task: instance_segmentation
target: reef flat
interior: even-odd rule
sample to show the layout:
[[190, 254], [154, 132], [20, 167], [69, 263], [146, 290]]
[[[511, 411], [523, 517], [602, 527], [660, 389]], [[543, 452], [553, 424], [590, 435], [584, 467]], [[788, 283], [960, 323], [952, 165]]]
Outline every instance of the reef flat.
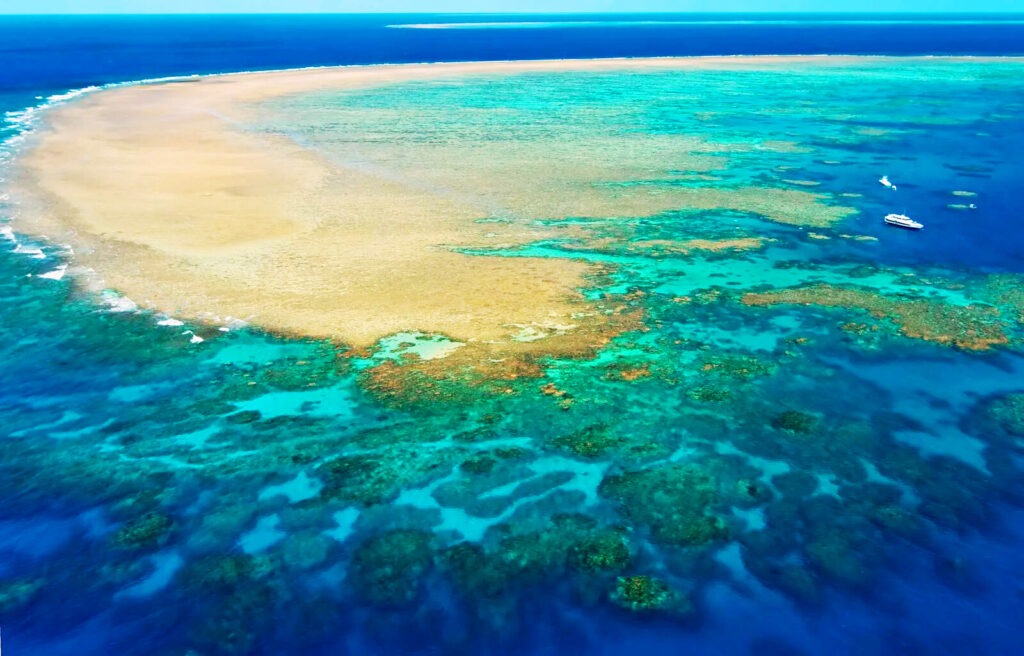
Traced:
[[[621, 186], [637, 179], [670, 177], [674, 171], [703, 172], [727, 165], [726, 152], [747, 150], [749, 145], [716, 144], [678, 134], [646, 135], [639, 149], [633, 133], [609, 131], [600, 117], [588, 118], [585, 103], [504, 133], [474, 133], [488, 127], [460, 111], [440, 121], [411, 109], [356, 111], [337, 102], [350, 92], [443, 80], [449, 84], [495, 76], [529, 87], [553, 75], [778, 67], [801, 58], [711, 58], [524, 62], [354, 67], [231, 75], [106, 89], [49, 112], [45, 128], [19, 160], [19, 180], [12, 195], [25, 208], [17, 228], [68, 242], [75, 249], [74, 265], [94, 271], [102, 283], [146, 307], [190, 319], [231, 316], [282, 334], [331, 338], [355, 347], [368, 347], [384, 336], [405, 330], [444, 334], [458, 340], [505, 341], [504, 349], [515, 349], [516, 325], [563, 333], [594, 313], [578, 292], [593, 267], [574, 259], [469, 257], [458, 249], [521, 245], [553, 236], [534, 220], [642, 216], [680, 208], [729, 208], [788, 223], [828, 226], [853, 211], [823, 204], [825, 196], [793, 189]], [[308, 120], [348, 122], [311, 135], [295, 130]]]
[[[1024, 447], [1024, 232], [1007, 222], [1023, 208], [1013, 190], [1024, 145], [1024, 61], [837, 57], [430, 65], [261, 73], [109, 89], [48, 109], [15, 158], [0, 252], [0, 612], [5, 641], [25, 653], [204, 654], [451, 653], [931, 654], [1019, 643]], [[902, 210], [927, 225], [921, 232], [896, 230], [881, 219]], [[949, 209], [954, 197], [971, 198], [976, 210]]]

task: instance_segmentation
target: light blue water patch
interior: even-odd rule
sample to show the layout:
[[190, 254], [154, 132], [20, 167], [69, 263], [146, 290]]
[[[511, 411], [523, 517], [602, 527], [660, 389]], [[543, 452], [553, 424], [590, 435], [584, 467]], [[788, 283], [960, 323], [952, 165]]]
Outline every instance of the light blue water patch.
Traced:
[[217, 365], [249, 365], [268, 364], [288, 359], [301, 360], [312, 356], [314, 344], [302, 341], [286, 341], [248, 332], [234, 333], [227, 344], [216, 349], [206, 363]]
[[400, 332], [380, 339], [373, 359], [401, 360], [403, 356], [411, 355], [423, 360], [431, 360], [445, 357], [453, 353], [462, 347], [465, 343], [455, 341], [443, 335], [434, 335], [418, 332]]
[[205, 447], [208, 441], [216, 435], [220, 429], [215, 422], [211, 422], [211, 424], [204, 428], [199, 430], [174, 436], [174, 442], [181, 446], [186, 446], [192, 449], [201, 449]]
[[832, 496], [836, 498], [840, 498], [840, 487], [835, 483], [833, 474], [819, 473], [815, 475], [817, 482], [817, 487], [814, 493], [816, 495], [821, 495]]
[[273, 391], [235, 404], [241, 411], [258, 411], [263, 419], [294, 415], [347, 418], [353, 417], [357, 405], [350, 386], [337, 385], [332, 387], [316, 388], [298, 391]]
[[280, 518], [277, 513], [259, 518], [254, 528], [240, 536], [237, 545], [247, 554], [256, 554], [264, 551], [285, 537], [286, 533], [278, 529]]
[[517, 479], [506, 484], [495, 487], [480, 494], [478, 498], [494, 498], [512, 495], [523, 484], [536, 480], [548, 474], [559, 473], [567, 473], [573, 475], [568, 481], [553, 487], [541, 495], [550, 493], [557, 489], [567, 491], [577, 491], [582, 493], [586, 500], [584, 505], [591, 505], [598, 501], [597, 489], [611, 463], [607, 461], [597, 462], [587, 462], [560, 456], [547, 456], [529, 463], [528, 467], [535, 475]]
[[[644, 361], [655, 362], [658, 355], [638, 347], [646, 339], [656, 337], [652, 335], [644, 335], [637, 337], [630, 335], [630, 345], [623, 345], [620, 339], [607, 348], [603, 349], [597, 353], [596, 357], [588, 361], [582, 362], [575, 360], [570, 360], [558, 362], [568, 370], [580, 367], [600, 369], [626, 361], [631, 362]], [[638, 346], [633, 346], [634, 342]]]
[[865, 458], [861, 458], [860, 461], [866, 472], [866, 480], [869, 482], [893, 486], [901, 489], [901, 504], [909, 508], [916, 508], [920, 503], [920, 498], [914, 490], [904, 482], [896, 480], [882, 474], [874, 464]]
[[132, 597], [136, 598], [149, 596], [165, 588], [171, 581], [184, 562], [179, 553], [175, 549], [151, 555], [149, 560], [153, 567], [152, 572], [142, 581], [119, 592], [115, 597]]
[[801, 319], [795, 315], [781, 315], [773, 317], [767, 322], [768, 328], [760, 326], [744, 324], [736, 326], [723, 327], [707, 323], [693, 323], [679, 324], [689, 338], [708, 343], [723, 348], [736, 348], [752, 351], [774, 352], [783, 340], [793, 336], [799, 331], [802, 336], [808, 334], [807, 329], [801, 330]]
[[98, 434], [104, 429], [116, 423], [116, 418], [110, 418], [97, 425], [86, 425], [78, 429], [51, 432], [47, 435], [53, 439], [62, 440], [70, 440], [94, 434]]
[[[395, 502], [398, 505], [405, 505], [424, 510], [435, 511], [440, 515], [440, 521], [432, 527], [438, 535], [455, 534], [470, 542], [479, 542], [490, 528], [504, 523], [521, 508], [547, 497], [558, 490], [578, 486], [574, 478], [564, 484], [552, 487], [537, 494], [514, 499], [497, 517], [483, 518], [469, 514], [465, 509], [441, 506], [432, 493], [442, 485], [460, 478], [460, 473], [456, 471], [443, 478], [435, 481], [425, 487], [403, 490]], [[538, 471], [535, 476], [517, 480], [507, 485], [489, 491], [480, 497], [497, 497], [506, 496], [524, 484], [542, 476]], [[581, 487], [585, 495], [591, 488], [589, 481]], [[540, 469], [545, 470], [549, 465], [542, 464]]]
[[115, 524], [111, 523], [103, 508], [95, 508], [81, 512], [78, 517], [79, 524], [85, 529], [87, 537], [94, 539], [100, 538], [110, 533], [116, 528]]
[[517, 479], [510, 482], [487, 490], [479, 494], [479, 498], [483, 499], [503, 497], [511, 494], [524, 483], [533, 480], [539, 476], [531, 476]]
[[961, 353], [950, 353], [945, 360], [906, 359], [867, 363], [831, 358], [825, 361], [843, 368], [889, 392], [892, 400], [892, 409], [922, 425], [926, 430], [903, 430], [895, 432], [894, 438], [918, 449], [924, 455], [947, 455], [989, 474], [984, 458], [985, 444], [981, 440], [963, 433], [959, 428], [960, 418], [984, 396], [1021, 390], [1024, 385], [1024, 357], [1006, 354], [981, 358]]
[[583, 493], [585, 497], [584, 505], [588, 506], [598, 503], [598, 488], [611, 463], [608, 461], [590, 462], [558, 456], [549, 456], [535, 460], [529, 464], [529, 469], [539, 476], [551, 473], [565, 472], [573, 474], [573, 478], [551, 490], [577, 491]]
[[446, 483], [456, 480], [459, 476], [456, 471], [424, 487], [403, 490], [395, 501], [395, 505], [404, 505], [423, 510], [433, 511], [439, 514], [440, 520], [433, 528], [436, 534], [456, 534], [469, 541], [479, 541], [490, 527], [500, 522], [492, 518], [481, 518], [470, 515], [463, 509], [457, 508], [443, 507], [438, 503], [433, 494], [436, 489]]
[[267, 486], [260, 491], [257, 499], [262, 500], [280, 496], [286, 497], [290, 503], [295, 503], [316, 497], [324, 487], [322, 482], [315, 478], [310, 477], [304, 472], [299, 472], [293, 479], [281, 484]]
[[[629, 256], [567, 251], [551, 246], [536, 245], [517, 250], [481, 251], [466, 251], [471, 254], [513, 257], [538, 257], [578, 259], [596, 263], [619, 264], [620, 270], [611, 276], [619, 282], [609, 286], [587, 291], [595, 298], [608, 293], [623, 294], [637, 286], [650, 287], [654, 293], [672, 297], [690, 296], [715, 287], [743, 290], [760, 289], [776, 289], [821, 284], [863, 287], [887, 294], [911, 296], [961, 306], [980, 303], [965, 294], [964, 290], [938, 287], [912, 283], [918, 273], [904, 268], [881, 269], [851, 278], [851, 264], [818, 264], [812, 267], [779, 266], [799, 259], [800, 249], [769, 248], [760, 253], [731, 258], [658, 259], [641, 256]], [[821, 253], [809, 253], [803, 260], [814, 261]]]
[[686, 269], [683, 276], [668, 280], [655, 288], [654, 292], [674, 296], [688, 296], [715, 286], [748, 289], [761, 287], [774, 289], [819, 284], [865, 287], [892, 294], [907, 294], [962, 306], [977, 302], [968, 299], [962, 291], [931, 287], [924, 285], [907, 285], [902, 271], [879, 271], [866, 276], [850, 278], [848, 266], [822, 266], [813, 269], [791, 268], [775, 268], [770, 260], [746, 260], [711, 261]]
[[[677, 463], [694, 461], [701, 455], [702, 451], [691, 444], [684, 442], [666, 458], [666, 462]], [[685, 433], [682, 437], [686, 437]]]
[[136, 403], [153, 397], [158, 396], [173, 390], [180, 385], [180, 381], [169, 381], [164, 383], [125, 386], [117, 387], [110, 391], [108, 397], [111, 401], [121, 403]]
[[10, 437], [22, 437], [31, 433], [40, 433], [66, 424], [75, 422], [85, 418], [85, 415], [73, 410], [64, 410], [61, 415], [57, 420], [10, 433]]
[[743, 522], [745, 531], [756, 531], [763, 530], [767, 525], [763, 508], [758, 507], [752, 508], [746, 508], [733, 507], [731, 510], [733, 515], [738, 519]]
[[324, 534], [336, 540], [340, 543], [344, 542], [352, 536], [355, 526], [360, 514], [359, 510], [355, 508], [346, 508], [336, 512], [332, 516], [338, 527], [323, 532]]
[[942, 455], [951, 457], [976, 468], [987, 476], [991, 473], [986, 466], [984, 455], [986, 447], [985, 442], [952, 428], [947, 428], [935, 433], [910, 430], [902, 430], [894, 432], [893, 436], [897, 441], [916, 448], [924, 457]]
[[748, 454], [737, 448], [731, 442], [723, 441], [716, 441], [713, 445], [714, 451], [721, 455], [731, 455], [743, 457], [747, 464], [762, 472], [759, 480], [772, 488], [771, 479], [776, 476], [787, 473], [791, 470], [790, 463], [779, 460], [774, 460]]
[[754, 578], [749, 573], [743, 561], [742, 554], [742, 546], [736, 542], [732, 542], [723, 547], [716, 552], [714, 557], [716, 561], [725, 567], [730, 573], [733, 579], [738, 583], [747, 584], [754, 582]]

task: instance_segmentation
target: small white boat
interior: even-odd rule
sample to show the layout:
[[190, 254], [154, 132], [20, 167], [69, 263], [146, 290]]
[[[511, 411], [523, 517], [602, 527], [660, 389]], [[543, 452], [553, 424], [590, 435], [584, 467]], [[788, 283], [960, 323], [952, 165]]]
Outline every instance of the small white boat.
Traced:
[[883, 175], [878, 182], [884, 186], [896, 191], [897, 187], [889, 180], [887, 175]]
[[924, 226], [920, 223], [913, 220], [908, 216], [900, 214], [887, 214], [884, 220], [886, 224], [909, 229], [918, 230], [922, 229]]

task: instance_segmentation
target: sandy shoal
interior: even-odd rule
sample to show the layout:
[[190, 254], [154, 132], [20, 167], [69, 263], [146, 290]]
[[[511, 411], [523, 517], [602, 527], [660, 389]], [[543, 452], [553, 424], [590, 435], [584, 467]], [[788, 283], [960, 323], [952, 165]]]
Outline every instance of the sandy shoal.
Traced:
[[[104, 90], [48, 112], [45, 127], [19, 160], [11, 195], [23, 206], [17, 229], [71, 243], [77, 265], [95, 270], [105, 285], [150, 308], [193, 319], [215, 316], [241, 318], [278, 333], [331, 338], [362, 348], [395, 331], [441, 332], [459, 340], [508, 341], [526, 325], [566, 328], [585, 320], [589, 307], [579, 295], [589, 265], [570, 259], [481, 257], [455, 253], [452, 248], [522, 244], [547, 235], [531, 222], [480, 223], [487, 214], [476, 204], [337, 163], [281, 135], [243, 129], [257, 103], [286, 95], [482, 73], [787, 65], [800, 57], [549, 61], [365, 66], [221, 75], [180, 82], [133, 85]], [[613, 212], [639, 209], [603, 198], [597, 209]], [[679, 199], [659, 198], [648, 210], [678, 207]]]

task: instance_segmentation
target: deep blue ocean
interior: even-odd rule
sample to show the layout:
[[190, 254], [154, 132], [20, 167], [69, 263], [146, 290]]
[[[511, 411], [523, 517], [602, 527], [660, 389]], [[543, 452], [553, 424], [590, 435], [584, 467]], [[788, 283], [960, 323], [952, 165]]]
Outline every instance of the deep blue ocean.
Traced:
[[[894, 14], [857, 16], [854, 23], [840, 15], [738, 15], [734, 14], [573, 16], [375, 15], [302, 16], [164, 16], [0, 17], [0, 93], [10, 94], [15, 101], [37, 93], [126, 80], [185, 74], [329, 65], [407, 62], [599, 57], [764, 54], [917, 54], [1004, 55], [1024, 53], [1024, 26], [1019, 16], [979, 15], [935, 16], [923, 22], [920, 17]], [[399, 24], [505, 22], [560, 21], [613, 21], [613, 26], [564, 27], [557, 24], [538, 29], [415, 30], [387, 28]], [[621, 24], [630, 21], [670, 21], [666, 24]]]
[[[92, 303], [64, 287], [25, 281], [40, 265], [4, 252], [0, 261], [0, 440], [5, 442], [0, 481], [0, 631], [11, 655], [188, 654], [536, 653], [541, 654], [930, 654], [1010, 656], [1024, 652], [1024, 513], [1021, 509], [1020, 438], [1001, 434], [986, 447], [1007, 457], [1005, 470], [988, 463], [999, 482], [988, 484], [972, 467], [947, 466], [942, 475], [964, 482], [948, 503], [959, 513], [926, 541], [889, 539], [883, 556], [865, 555], [864, 561], [885, 560], [882, 578], [869, 590], [826, 587], [813, 604], [792, 606], [758, 583], [740, 591], [715, 580], [702, 589], [702, 616], [682, 627], [661, 617], [633, 621], [598, 603], [592, 614], [562, 600], [571, 581], [520, 593], [516, 627], [476, 626], [441, 587], [421, 610], [375, 610], [348, 599], [336, 608], [326, 588], [340, 585], [344, 574], [331, 567], [289, 599], [242, 565], [188, 568], [180, 589], [169, 583], [183, 568], [178, 549], [206, 553], [196, 544], [145, 552], [145, 557], [109, 556], [103, 541], [142, 507], [185, 508], [176, 524], [192, 526], [213, 506], [219, 525], [201, 524], [210, 533], [246, 528], [250, 540], [281, 540], [272, 521], [223, 516], [235, 495], [278, 482], [284, 496], [306, 502], [304, 475], [219, 485], [237, 472], [222, 463], [210, 464], [210, 480], [175, 461], [162, 473], [156, 464], [178, 457], [166, 444], [140, 446], [147, 436], [170, 434], [202, 446], [214, 424], [245, 453], [306, 430], [349, 434], [289, 395], [298, 393], [279, 381], [266, 383], [277, 397], [260, 407], [265, 425], [231, 425], [228, 413], [245, 406], [242, 372], [258, 377], [262, 362], [285, 379], [296, 363], [333, 361], [324, 345], [245, 331], [184, 351], [179, 337], [156, 332], [150, 318], [95, 312]], [[525, 59], [756, 54], [1024, 55], [1024, 16], [786, 15], [388, 15], [0, 17], [0, 112], [16, 112], [68, 90], [116, 82], [196, 74], [351, 64]], [[918, 156], [877, 158], [896, 179], [941, 179], [942, 191], [907, 184], [902, 200], [938, 216], [919, 240], [900, 234], [865, 256], [860, 243], [835, 249], [836, 268], [865, 257], [881, 267], [944, 267], [946, 273], [1020, 273], [1024, 267], [1022, 203], [1007, 190], [1024, 188], [1024, 176], [1014, 151], [1024, 140], [1018, 115], [999, 124], [1014, 133], [991, 144], [949, 127], [939, 141], [918, 132], [901, 142]], [[903, 360], [846, 352], [831, 323], [816, 317], [822, 362], [863, 384], [835, 406], [895, 398], [877, 420], [910, 431], [973, 431], [980, 420], [955, 404], [1024, 389], [1024, 361], [1017, 350], [984, 356], [909, 346]], [[93, 459], [77, 479], [48, 496], [46, 448], [53, 442], [108, 441], [96, 454], [139, 448], [151, 462], [137, 480], [111, 483]], [[946, 212], [949, 190], [970, 182], [987, 202], [962, 240], [948, 236], [961, 214]], [[375, 429], [378, 410], [345, 379], [334, 387], [354, 427]], [[801, 175], [851, 189], [856, 183], [818, 161], [805, 166]], [[872, 180], [858, 208], [881, 213], [890, 197]], [[425, 426], [458, 427], [465, 417], [440, 413], [415, 418]], [[940, 147], [961, 153], [960, 169], [928, 163], [941, 161]], [[717, 556], [719, 569], [741, 568], [738, 548]], [[282, 507], [277, 512], [305, 532], [301, 509]], [[787, 338], [784, 317], [775, 328], [755, 317], [751, 324]], [[204, 618], [218, 612], [217, 637], [204, 634]], [[1003, 99], [1008, 116], [1024, 107], [1023, 97]], [[841, 398], [845, 391], [838, 377], [821, 388]], [[341, 510], [336, 531], [352, 533], [353, 522]], [[55, 456], [52, 472], [74, 471], [74, 464]], [[781, 272], [793, 251], [771, 254]], [[263, 629], [255, 643], [244, 635], [255, 621]], [[809, 366], [796, 377], [806, 379], [821, 371]], [[167, 602], [131, 604], [133, 596]], [[861, 232], [889, 235], [877, 224]], [[452, 23], [486, 23], [462, 30]], [[90, 569], [102, 560], [102, 577]]]

